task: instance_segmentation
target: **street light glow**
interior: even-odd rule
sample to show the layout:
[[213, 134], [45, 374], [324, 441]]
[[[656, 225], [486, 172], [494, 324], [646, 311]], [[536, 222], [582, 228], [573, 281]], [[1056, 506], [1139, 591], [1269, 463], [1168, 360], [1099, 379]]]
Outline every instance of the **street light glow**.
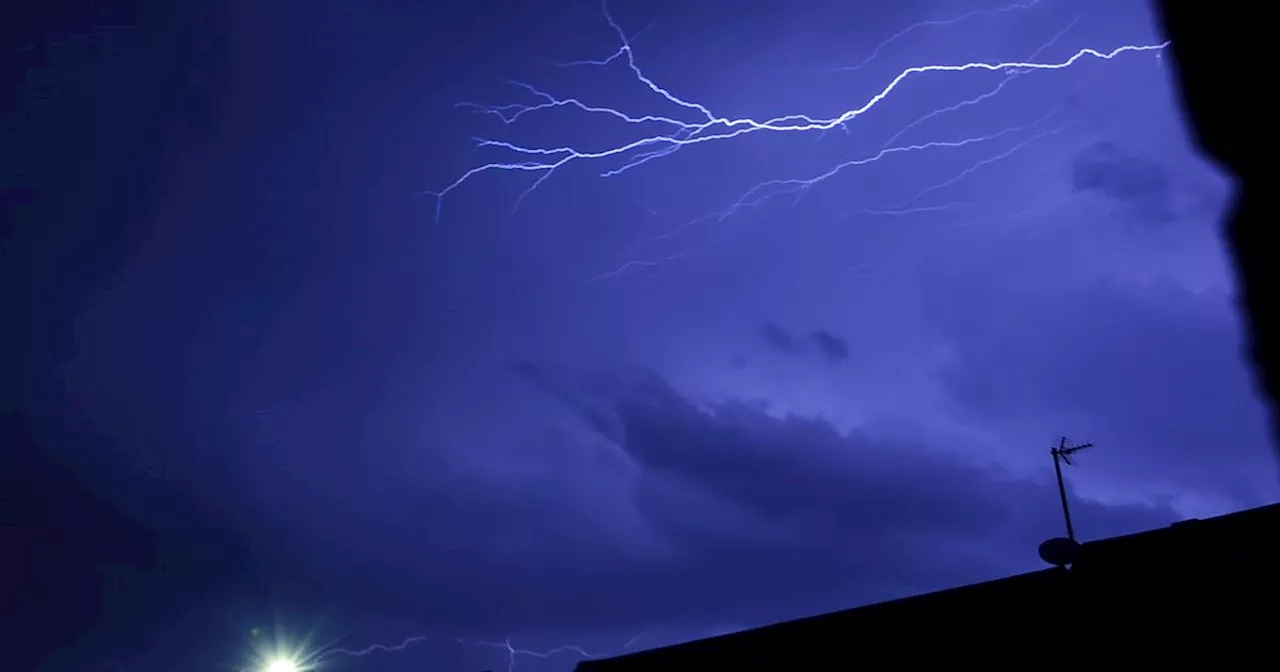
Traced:
[[270, 662], [263, 672], [300, 672], [299, 666], [293, 661], [286, 659], [277, 659]]

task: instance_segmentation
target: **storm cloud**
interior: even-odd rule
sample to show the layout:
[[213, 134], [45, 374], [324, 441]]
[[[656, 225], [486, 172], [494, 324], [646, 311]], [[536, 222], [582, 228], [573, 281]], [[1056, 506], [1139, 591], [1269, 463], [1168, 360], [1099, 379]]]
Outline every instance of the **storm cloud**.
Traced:
[[[1233, 484], [1241, 501], [1266, 501], [1258, 493], [1270, 490], [1271, 474], [1259, 475], [1246, 465], [1266, 445], [1265, 422], [1243, 358], [1244, 349], [1238, 316], [1223, 298], [1165, 280], [1132, 285], [1101, 279], [1076, 281], [1068, 269], [1051, 273], [1028, 257], [1026, 265], [1013, 264], [972, 277], [959, 293], [953, 283], [932, 297], [931, 320], [949, 336], [954, 355], [942, 376], [951, 396], [977, 416], [998, 424], [1016, 423], [1015, 417], [1036, 417], [1070, 427], [1112, 447], [1105, 459], [1109, 468], [1136, 482], [1174, 484], [1207, 480]], [[1042, 278], [1036, 294], [1009, 290], [1032, 272]], [[976, 322], [1001, 325], [998, 329], [976, 328]], [[1204, 458], [1207, 452], [1218, 456], [1210, 465]]]
[[[141, 672], [238, 665], [250, 627], [309, 633], [378, 656], [334, 659], [333, 670], [508, 669], [506, 644], [539, 652], [565, 644], [613, 654], [1040, 568], [1036, 545], [1064, 531], [1048, 449], [1062, 435], [1097, 445], [1066, 473], [1077, 533], [1085, 539], [1127, 533], [1273, 501], [1280, 496], [1263, 413], [1243, 359], [1234, 283], [1218, 228], [1232, 186], [1189, 143], [1148, 2], [1028, 3], [998, 11], [982, 3], [608, 3], [611, 20], [636, 42], [625, 52], [596, 0], [549, 11], [533, 4], [292, 2], [228, 4], [227, 35], [150, 41], [124, 30], [56, 52], [24, 98], [13, 135], [42, 168], [5, 171], [40, 183], [16, 211], [24, 223], [0, 269], [31, 324], [16, 382], [48, 461], [131, 522], [127, 532], [81, 535], [74, 547], [88, 577], [66, 592], [87, 595], [109, 574], [111, 621], [67, 656]], [[692, 143], [651, 138], [704, 118], [691, 101], [729, 119], [802, 119], [866, 111], [824, 132], [705, 128]], [[1010, 76], [980, 68], [899, 74], [912, 67], [1028, 59], [1060, 64], [1085, 47], [1104, 53], [1123, 44], [1143, 48]], [[227, 50], [207, 80], [156, 50], [182, 44]], [[194, 99], [166, 95], [208, 83], [210, 136], [185, 139]], [[580, 656], [567, 649], [549, 658], [520, 654], [516, 672], [565, 672]], [[36, 150], [37, 143], [106, 148], [90, 162]], [[532, 165], [568, 153], [581, 154], [552, 169]]]
[[771, 321], [764, 321], [761, 326], [761, 334], [768, 345], [777, 351], [787, 354], [800, 354], [806, 351], [805, 345], [799, 337], [775, 323]]
[[819, 330], [812, 333], [812, 335], [822, 352], [830, 359], [835, 361], [839, 361], [847, 358], [849, 354], [849, 350], [847, 342], [842, 338], [825, 331]]
[[1077, 155], [1072, 162], [1072, 184], [1078, 191], [1095, 191], [1130, 207], [1141, 217], [1159, 222], [1174, 218], [1172, 200], [1173, 182], [1165, 166], [1158, 162], [1123, 152], [1118, 145], [1109, 141], [1099, 141]]
[[[475, 630], [520, 628], [523, 620], [559, 627], [641, 627], [649, 623], [754, 622], [865, 603], [900, 593], [930, 590], [1037, 568], [1037, 543], [1061, 533], [1061, 514], [1051, 479], [1019, 477], [998, 467], [979, 467], [931, 445], [921, 429], [895, 422], [872, 422], [854, 431], [841, 431], [822, 419], [776, 415], [736, 399], [711, 406], [689, 400], [655, 372], [639, 368], [568, 377], [527, 363], [518, 368], [536, 390], [548, 395], [577, 419], [545, 437], [550, 443], [580, 442], [594, 446], [582, 459], [618, 463], [620, 497], [590, 503], [556, 496], [566, 487], [531, 475], [518, 481], [502, 506], [489, 491], [450, 487], [440, 480], [434, 494], [415, 497], [423, 507], [438, 497], [468, 509], [484, 535], [508, 544], [500, 555], [478, 536], [445, 555], [443, 545], [412, 559], [416, 589], [394, 574], [353, 580], [344, 566], [329, 566], [320, 578], [332, 589], [384, 605], [391, 596], [371, 589], [408, 591], [415, 618], [446, 624], [468, 620]], [[1093, 537], [1164, 525], [1178, 517], [1169, 507], [1101, 504], [1073, 497], [1078, 529]], [[642, 530], [640, 546], [616, 546], [602, 525], [624, 525]], [[473, 600], [467, 607], [436, 611], [430, 604], [449, 603], [463, 585]], [[365, 543], [376, 544], [387, 523], [363, 522]], [[443, 540], [438, 522], [422, 520], [417, 535]]]

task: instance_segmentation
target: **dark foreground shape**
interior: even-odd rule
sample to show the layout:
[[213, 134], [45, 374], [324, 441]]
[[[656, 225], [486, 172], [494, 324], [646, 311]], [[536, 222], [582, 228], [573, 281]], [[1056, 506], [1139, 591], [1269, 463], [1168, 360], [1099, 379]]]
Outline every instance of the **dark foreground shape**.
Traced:
[[1194, 665], [1202, 655], [1233, 668], [1248, 661], [1274, 659], [1270, 631], [1280, 617], [1273, 606], [1280, 595], [1280, 565], [1276, 561], [1280, 508], [1278, 504], [1210, 519], [1185, 521], [1163, 529], [1083, 543], [1071, 569], [1054, 568], [920, 596], [794, 621], [676, 646], [579, 664], [578, 672], [653, 672], [665, 670], [797, 670], [895, 669], [924, 664], [995, 664], [1034, 671], [1130, 661], [1148, 665], [1157, 661]]
[[1271, 26], [1263, 17], [1263, 3], [1240, 0], [1160, 0], [1156, 2], [1166, 37], [1172, 41], [1172, 55], [1185, 109], [1201, 148], [1221, 166], [1235, 175], [1238, 189], [1236, 202], [1225, 228], [1236, 269], [1250, 341], [1250, 354], [1262, 387], [1269, 398], [1275, 449], [1280, 449], [1280, 333], [1273, 315], [1277, 306], [1273, 287], [1280, 287], [1280, 266], [1277, 262], [1275, 186], [1264, 182], [1263, 166], [1275, 164], [1275, 125], [1269, 91], [1258, 83], [1275, 71], [1276, 60], [1272, 42], [1264, 34]]

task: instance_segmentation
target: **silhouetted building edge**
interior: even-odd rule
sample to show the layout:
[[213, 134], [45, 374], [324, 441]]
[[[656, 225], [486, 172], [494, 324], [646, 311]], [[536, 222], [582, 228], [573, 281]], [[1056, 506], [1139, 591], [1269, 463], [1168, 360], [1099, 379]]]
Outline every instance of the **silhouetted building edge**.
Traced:
[[[1100, 641], [1151, 642], [1162, 632], [1172, 634], [1192, 626], [1200, 631], [1198, 643], [1206, 643], [1206, 633], [1229, 626], [1238, 633], [1263, 623], [1280, 621], [1273, 607], [1280, 592], [1274, 553], [1280, 524], [1280, 503], [1204, 520], [1191, 520], [1136, 534], [1085, 542], [1072, 568], [1052, 568], [677, 645], [579, 664], [578, 672], [622, 672], [687, 669], [842, 669], [853, 662], [895, 664], [943, 660], [953, 657], [1002, 658], [1021, 648], [1097, 650]], [[983, 627], [998, 627], [1000, 632], [981, 633]], [[1255, 619], [1270, 612], [1271, 620]], [[1254, 647], [1268, 640], [1254, 638]], [[1177, 658], [1171, 649], [1163, 657]]]
[[1156, 0], [1157, 17], [1164, 35], [1171, 43], [1171, 56], [1182, 101], [1199, 147], [1237, 179], [1236, 197], [1224, 227], [1238, 282], [1238, 300], [1246, 319], [1248, 353], [1269, 403], [1274, 450], [1280, 450], [1280, 326], [1273, 318], [1276, 302], [1269, 298], [1280, 284], [1280, 265], [1275, 263], [1277, 237], [1270, 231], [1275, 221], [1275, 206], [1264, 190], [1272, 188], [1264, 173], [1274, 161], [1275, 132], [1269, 88], [1254, 84], [1254, 73], [1274, 72], [1275, 58], [1265, 4], [1243, 0]]

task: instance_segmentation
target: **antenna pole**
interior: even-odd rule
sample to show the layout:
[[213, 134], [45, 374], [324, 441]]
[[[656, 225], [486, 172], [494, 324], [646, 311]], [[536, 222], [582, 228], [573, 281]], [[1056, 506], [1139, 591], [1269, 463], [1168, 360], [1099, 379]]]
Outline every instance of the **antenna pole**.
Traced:
[[1062, 437], [1059, 446], [1051, 449], [1051, 454], [1053, 458], [1058, 488], [1065, 521], [1068, 538], [1072, 541], [1075, 541], [1074, 531], [1072, 525], [1062, 472], [1060, 462], [1065, 454], [1066, 446], [1066, 438]]
[[1055, 471], [1068, 537], [1071, 541], [1075, 541], [1074, 531], [1072, 525], [1061, 467], [1061, 462], [1066, 462], [1068, 465], [1072, 464], [1070, 456], [1077, 451], [1092, 447], [1093, 444], [1088, 443], [1075, 446], [1068, 446], [1066, 437], [1062, 437], [1058, 446], [1051, 448], [1051, 452], [1054, 462]]

